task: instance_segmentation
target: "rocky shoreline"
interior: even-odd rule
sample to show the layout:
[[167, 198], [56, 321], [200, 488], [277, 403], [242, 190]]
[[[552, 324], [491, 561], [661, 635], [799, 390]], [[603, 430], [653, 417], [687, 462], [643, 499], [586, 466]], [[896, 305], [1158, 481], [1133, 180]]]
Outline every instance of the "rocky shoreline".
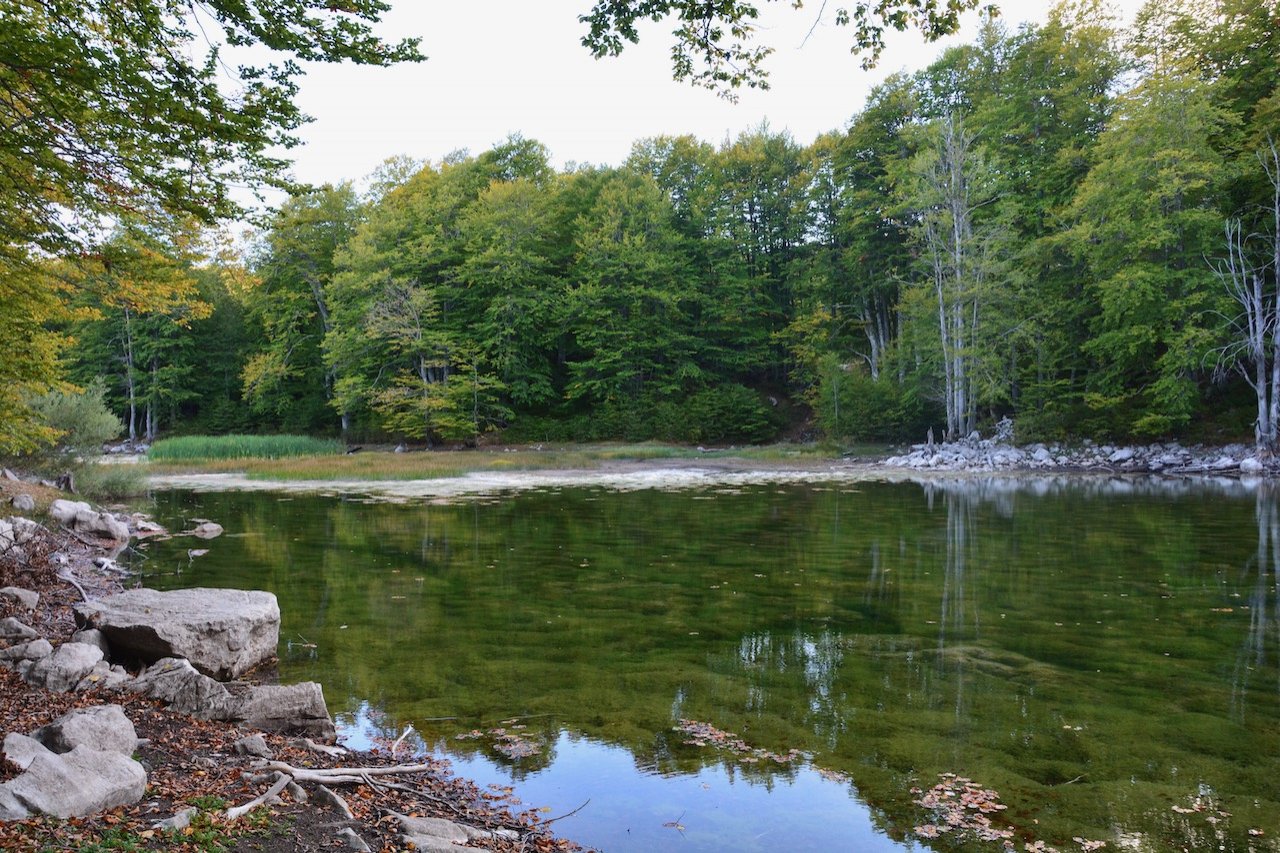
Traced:
[[[411, 764], [396, 762], [395, 748], [357, 754], [332, 744], [336, 735], [319, 684], [261, 684], [252, 674], [274, 659], [279, 627], [279, 608], [270, 592], [124, 589], [113, 559], [133, 537], [164, 533], [141, 516], [118, 517], [80, 502], [54, 500], [49, 528], [23, 515], [0, 519], [0, 718], [4, 760], [0, 762], [0, 849], [48, 849], [49, 833], [57, 840], [59, 820], [100, 827], [106, 835], [128, 830], [135, 849], [184, 849], [193, 819], [232, 839], [262, 829], [246, 816], [255, 811], [290, 829], [256, 850], [306, 850], [335, 845], [354, 850], [455, 849], [455, 843], [492, 850], [575, 850], [576, 844], [552, 837], [535, 811], [514, 812], [515, 802], [494, 796], [450, 775], [443, 763], [425, 757]], [[156, 743], [185, 742], [185, 748], [164, 750]], [[13, 508], [35, 509], [29, 500], [12, 500]]]
[[1141, 445], [1096, 444], [1087, 440], [1079, 445], [1041, 443], [1019, 446], [997, 440], [972, 438], [957, 442], [916, 444], [905, 453], [885, 458], [882, 463], [886, 467], [939, 471], [1033, 471], [1049, 473], [1083, 472], [1182, 475], [1235, 475], [1245, 477], [1261, 477], [1280, 475], [1280, 461], [1260, 455], [1255, 448], [1240, 444], [1216, 447], [1197, 445], [1184, 446], [1176, 442]]

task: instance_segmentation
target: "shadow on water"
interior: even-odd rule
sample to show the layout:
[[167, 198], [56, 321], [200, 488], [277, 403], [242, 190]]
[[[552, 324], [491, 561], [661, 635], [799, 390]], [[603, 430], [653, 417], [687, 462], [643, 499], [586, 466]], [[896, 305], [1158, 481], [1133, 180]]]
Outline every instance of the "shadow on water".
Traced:
[[[155, 497], [157, 519], [178, 530], [192, 517], [214, 518], [229, 531], [195, 559], [181, 537], [148, 546], [142, 570], [152, 586], [248, 586], [276, 591], [283, 609], [281, 677], [322, 681], [332, 710], [355, 742], [389, 741], [411, 722], [423, 747], [442, 751], [481, 782], [517, 783], [520, 797], [561, 812], [592, 803], [560, 827], [578, 840], [612, 850], [685, 849], [1000, 849], [958, 831], [922, 841], [914, 828], [937, 818], [911, 789], [929, 789], [943, 773], [960, 773], [997, 792], [1007, 809], [994, 818], [1019, 850], [1039, 842], [1068, 851], [1091, 839], [1126, 849], [1273, 850], [1280, 833], [1280, 522], [1275, 489], [1230, 481], [991, 479], [739, 486], [676, 491], [555, 488], [441, 504], [265, 494], [162, 492]], [[700, 740], [675, 729], [683, 719], [707, 726]]]

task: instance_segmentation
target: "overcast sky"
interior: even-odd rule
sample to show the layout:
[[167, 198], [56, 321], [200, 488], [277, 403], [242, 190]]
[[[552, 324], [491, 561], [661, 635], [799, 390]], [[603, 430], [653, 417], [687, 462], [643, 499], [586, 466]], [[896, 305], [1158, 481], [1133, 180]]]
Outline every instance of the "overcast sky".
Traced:
[[[671, 81], [669, 23], [649, 24], [619, 58], [594, 60], [578, 42], [586, 29], [576, 18], [590, 9], [592, 0], [472, 0], [466, 2], [393, 1], [379, 33], [390, 39], [419, 36], [428, 61], [381, 70], [340, 65], [311, 67], [297, 101], [316, 120], [302, 130], [304, 145], [293, 151], [296, 179], [315, 184], [362, 179], [388, 157], [400, 154], [434, 162], [458, 148], [480, 153], [514, 132], [548, 145], [557, 167], [570, 162], [619, 165], [636, 139], [662, 134], [692, 134], [715, 145], [767, 120], [774, 129], [788, 129], [802, 145], [825, 131], [843, 128], [874, 85], [895, 70], [916, 70], [928, 64], [945, 46], [970, 40], [976, 30], [977, 15], [969, 15], [966, 32], [943, 43], [925, 44], [916, 34], [892, 34], [879, 68], [865, 73], [850, 52], [851, 30], [820, 21], [806, 41], [821, 2], [813, 0], [798, 12], [781, 0], [763, 4], [759, 40], [777, 50], [769, 60], [771, 90], [742, 92], [738, 103], [729, 103], [709, 91]], [[1004, 23], [1043, 22], [1051, 3], [1041, 0], [1001, 1]], [[1117, 5], [1130, 16], [1138, 0], [1124, 0]]]

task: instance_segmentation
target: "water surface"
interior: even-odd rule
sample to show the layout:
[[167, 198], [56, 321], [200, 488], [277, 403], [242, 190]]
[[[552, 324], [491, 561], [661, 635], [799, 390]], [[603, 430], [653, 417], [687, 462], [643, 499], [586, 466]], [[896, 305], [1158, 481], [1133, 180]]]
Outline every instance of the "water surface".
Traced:
[[[391, 739], [412, 723], [423, 747], [449, 754], [459, 772], [485, 783], [513, 784], [522, 800], [560, 814], [591, 802], [555, 829], [582, 843], [613, 851], [1003, 849], [957, 832], [922, 839], [941, 816], [916, 803], [943, 773], [958, 773], [997, 793], [1007, 808], [990, 816], [1020, 850], [1039, 842], [1067, 851], [1101, 840], [1111, 849], [1275, 850], [1280, 831], [1280, 601], [1277, 596], [1280, 542], [1275, 495], [1237, 484], [972, 479], [929, 483], [833, 482], [617, 492], [591, 487], [553, 488], [443, 503], [256, 493], [158, 492], [156, 518], [176, 531], [203, 517], [220, 522], [228, 534], [208, 543], [180, 537], [146, 546], [140, 565], [147, 585], [261, 588], [281, 599], [281, 679], [320, 681], [341, 730], [357, 745]], [[678, 721], [695, 720], [732, 734], [765, 757], [686, 743]]]

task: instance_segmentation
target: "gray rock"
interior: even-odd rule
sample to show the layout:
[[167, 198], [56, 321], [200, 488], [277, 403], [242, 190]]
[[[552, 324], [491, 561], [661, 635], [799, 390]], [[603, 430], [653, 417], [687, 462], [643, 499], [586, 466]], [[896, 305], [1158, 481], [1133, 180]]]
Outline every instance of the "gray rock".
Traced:
[[29, 817], [30, 813], [25, 807], [5, 785], [0, 785], [0, 821], [23, 820]]
[[5, 760], [14, 766], [25, 771], [38, 756], [52, 753], [43, 743], [34, 737], [15, 732], [11, 732], [5, 736], [3, 743], [3, 751]]
[[8, 587], [0, 588], [0, 598], [6, 598], [17, 601], [27, 610], [35, 610], [38, 605], [40, 596], [37, 592], [17, 587]]
[[236, 715], [245, 725], [266, 731], [304, 734], [315, 739], [330, 743], [336, 740], [336, 729], [328, 713], [321, 686], [313, 681], [290, 685], [267, 685], [254, 687], [242, 701]]
[[223, 684], [199, 672], [186, 659], [166, 658], [154, 663], [129, 684], [126, 689], [161, 700], [175, 710], [205, 719], [228, 720], [233, 718], [239, 704]]
[[194, 807], [189, 807], [178, 812], [173, 816], [163, 820], [157, 821], [152, 825], [154, 829], [161, 830], [180, 831], [189, 826], [192, 820], [198, 813], [198, 809]]
[[93, 602], [76, 605], [77, 617], [85, 624], [103, 631], [115, 655], [136, 657], [146, 662], [175, 657], [187, 658], [202, 673], [224, 680], [236, 677], [277, 654], [280, 614], [275, 595], [263, 591], [193, 588], [166, 592], [139, 588]]
[[368, 853], [372, 850], [367, 843], [350, 827], [345, 827], [338, 833], [338, 837], [344, 841], [349, 849], [357, 851], [360, 853]]
[[17, 494], [11, 498], [10, 503], [14, 509], [19, 512], [31, 512], [35, 510], [36, 506], [34, 498], [30, 495], [26, 494]]
[[130, 675], [121, 667], [117, 665], [110, 665], [105, 660], [97, 662], [92, 669], [79, 681], [74, 689], [79, 693], [87, 690], [98, 689], [109, 692], [117, 691], [132, 680]]
[[1133, 448], [1129, 447], [1125, 447], [1114, 450], [1107, 458], [1110, 463], [1115, 464], [1131, 461], [1134, 458], [1135, 452]]
[[127, 542], [130, 536], [127, 524], [110, 513], [96, 511], [87, 503], [59, 499], [53, 502], [50, 507], [50, 514], [59, 524], [71, 530], [96, 536], [118, 542]]
[[104, 658], [110, 658], [110, 645], [105, 636], [101, 631], [91, 628], [87, 628], [75, 632], [72, 636], [70, 641], [76, 643], [81, 643], [99, 648], [103, 653]]
[[49, 656], [53, 650], [52, 646], [46, 639], [40, 638], [26, 643], [19, 644], [0, 651], [0, 661], [34, 661]]
[[236, 754], [254, 756], [269, 759], [273, 757], [272, 752], [261, 734], [254, 734], [241, 739], [235, 742], [232, 747]]
[[32, 732], [31, 737], [40, 742], [52, 752], [60, 754], [71, 752], [76, 746], [83, 745], [98, 749], [117, 752], [127, 756], [132, 755], [137, 746], [138, 740], [135, 728], [120, 706], [112, 704], [72, 710], [57, 720]]
[[223, 527], [215, 522], [203, 522], [192, 531], [191, 535], [204, 539], [211, 539], [221, 535], [224, 531]]
[[65, 643], [54, 650], [52, 654], [37, 661], [25, 677], [28, 682], [56, 692], [69, 692], [103, 659], [102, 651], [96, 647], [78, 643]]
[[448, 853], [474, 839], [490, 839], [496, 837], [510, 839], [518, 837], [513, 831], [507, 830], [492, 831], [479, 829], [440, 818], [419, 818], [395, 814], [396, 819], [400, 822], [403, 841], [419, 850], [435, 853]]
[[141, 764], [121, 754], [80, 745], [65, 755], [38, 755], [24, 773], [3, 786], [27, 809], [61, 818], [84, 816], [138, 801], [145, 794], [146, 774]]
[[24, 641], [36, 638], [38, 634], [33, 628], [13, 617], [0, 618], [0, 640], [13, 641]]
[[1240, 471], [1244, 474], [1259, 474], [1264, 470], [1264, 466], [1261, 461], [1254, 457], [1247, 457], [1239, 463]]
[[1046, 448], [1042, 446], [1033, 451], [1032, 458], [1036, 463], [1049, 463], [1053, 461], [1053, 454]]

